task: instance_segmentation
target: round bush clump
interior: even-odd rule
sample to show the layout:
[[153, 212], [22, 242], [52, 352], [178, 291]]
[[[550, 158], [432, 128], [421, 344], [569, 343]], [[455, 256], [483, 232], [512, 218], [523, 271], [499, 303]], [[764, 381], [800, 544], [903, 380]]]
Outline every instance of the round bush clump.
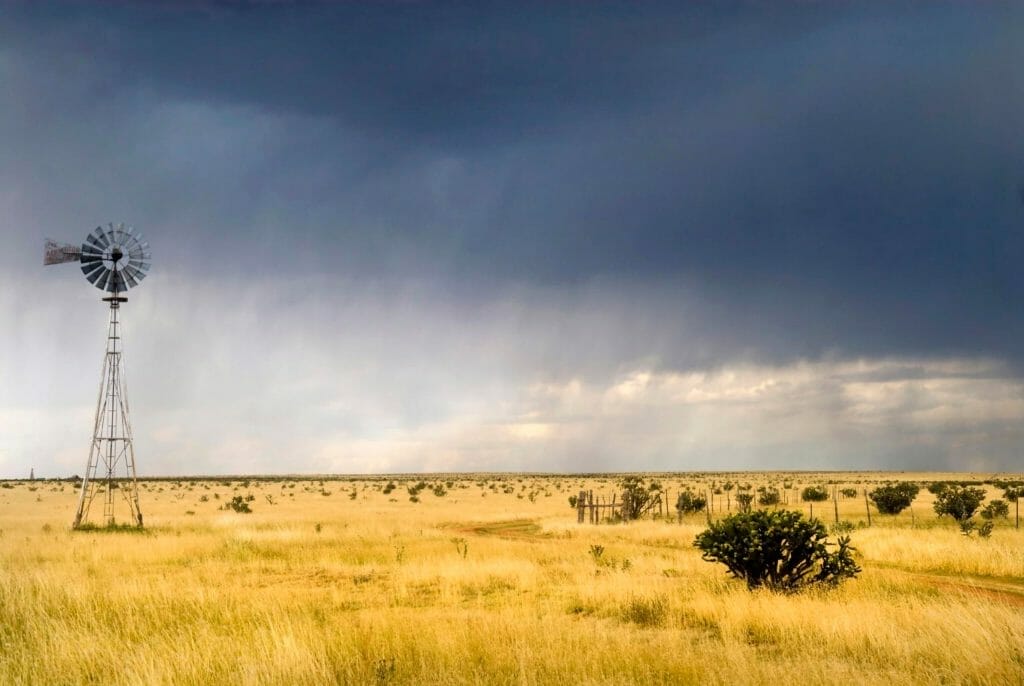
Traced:
[[919, 492], [919, 488], [916, 484], [907, 482], [888, 484], [874, 489], [868, 496], [882, 514], [898, 514], [911, 505]]
[[754, 512], [734, 514], [715, 523], [696, 537], [695, 544], [702, 552], [703, 560], [723, 563], [734, 577], [744, 580], [750, 589], [763, 588], [785, 592], [794, 592], [813, 585], [834, 586], [846, 579], [855, 577], [861, 570], [852, 557], [854, 550], [848, 536], [839, 538], [834, 551], [829, 551], [826, 528], [818, 519], [808, 520], [799, 512], [781, 510], [775, 511], [759, 510]]
[[806, 502], [822, 502], [828, 500], [830, 496], [828, 490], [821, 486], [809, 486], [804, 488], [801, 494], [801, 499]]

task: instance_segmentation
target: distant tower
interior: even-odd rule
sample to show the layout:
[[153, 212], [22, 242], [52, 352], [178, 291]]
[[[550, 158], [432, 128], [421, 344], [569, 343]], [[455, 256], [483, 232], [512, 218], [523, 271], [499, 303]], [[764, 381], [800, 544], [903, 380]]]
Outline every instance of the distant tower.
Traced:
[[30, 468], [30, 478], [29, 476], [30, 481], [34, 481], [34, 468]]
[[[121, 294], [140, 283], [149, 270], [151, 257], [149, 246], [131, 226], [109, 224], [92, 231], [80, 247], [46, 240], [44, 252], [44, 265], [78, 261], [88, 281], [109, 295], [102, 300], [109, 303], [110, 315], [107, 340], [88, 461], [73, 525], [76, 529], [86, 522], [93, 499], [99, 494], [103, 495], [103, 521], [108, 527], [115, 524], [115, 492], [120, 492], [127, 503], [131, 522], [140, 528], [144, 523], [139, 504], [133, 441], [123, 368], [119, 316], [120, 305], [128, 300]], [[124, 476], [118, 478], [118, 467]]]

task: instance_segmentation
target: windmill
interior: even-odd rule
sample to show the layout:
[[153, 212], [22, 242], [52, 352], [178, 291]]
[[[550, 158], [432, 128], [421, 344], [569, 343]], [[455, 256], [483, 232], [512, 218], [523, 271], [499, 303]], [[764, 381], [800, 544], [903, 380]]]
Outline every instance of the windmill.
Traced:
[[150, 268], [151, 254], [141, 235], [123, 224], [108, 224], [91, 232], [80, 246], [63, 244], [47, 239], [44, 248], [44, 265], [79, 262], [86, 279], [108, 295], [101, 299], [109, 303], [110, 315], [107, 340], [88, 462], [82, 482], [73, 528], [77, 529], [87, 520], [90, 507], [95, 497], [102, 493], [104, 504], [104, 520], [107, 526], [115, 525], [114, 508], [117, 492], [127, 501], [132, 524], [142, 527], [143, 518], [139, 505], [133, 442], [123, 368], [119, 318], [120, 305], [128, 300], [123, 293], [140, 283]]

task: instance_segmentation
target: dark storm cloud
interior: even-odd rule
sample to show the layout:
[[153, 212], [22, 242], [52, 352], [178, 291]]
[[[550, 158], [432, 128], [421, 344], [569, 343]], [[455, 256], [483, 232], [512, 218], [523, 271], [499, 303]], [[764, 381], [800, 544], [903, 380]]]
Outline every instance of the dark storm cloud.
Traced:
[[[775, 361], [838, 354], [979, 354], [1020, 358], [1024, 210], [1017, 193], [1024, 175], [1024, 81], [1019, 10], [1011, 6], [774, 4], [692, 5], [638, 3], [345, 5], [206, 3], [151, 7], [79, 4], [24, 5], [9, 11], [2, 38], [32, 73], [45, 114], [26, 104], [26, 119], [44, 116], [98, 139], [105, 131], [132, 144], [121, 163], [151, 210], [169, 195], [195, 208], [191, 231], [213, 255], [228, 252], [244, 237], [248, 256], [287, 271], [425, 270], [450, 284], [455, 297], [470, 298], [523, 281], [559, 288], [600, 278], [662, 291], [663, 302], [682, 289], [705, 304], [698, 320], [683, 321], [662, 308], [666, 364], [692, 363], [675, 345], [697, 326], [724, 358], [744, 354]], [[285, 129], [235, 134], [230, 123], [214, 131], [239, 137], [236, 148], [207, 168], [166, 170], [167, 147], [124, 124], [161, 101], [282, 117]], [[211, 139], [192, 134], [184, 117], [178, 154], [210, 154]], [[224, 261], [200, 256], [196, 268]]]

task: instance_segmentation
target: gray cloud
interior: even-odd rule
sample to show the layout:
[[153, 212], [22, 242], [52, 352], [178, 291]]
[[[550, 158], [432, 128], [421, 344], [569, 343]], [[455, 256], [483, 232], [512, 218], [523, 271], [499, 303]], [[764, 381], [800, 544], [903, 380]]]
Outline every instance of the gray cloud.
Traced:
[[[166, 455], [190, 451], [206, 467], [277, 469], [284, 425], [321, 440], [319, 463], [334, 468], [401, 436], [421, 447], [408, 453], [463, 465], [540, 465], [546, 450], [559, 465], [599, 454], [608, 465], [624, 463], [636, 432], [667, 436], [637, 451], [648, 466], [668, 465], [682, 438], [666, 426], [680, 422], [701, 436], [699, 413], [680, 413], [667, 401], [612, 421], [594, 409], [573, 440], [550, 432], [531, 444], [480, 427], [521, 423], [534, 385], [578, 383], [595, 394], [634, 372], [667, 375], [754, 367], [785, 370], [813, 361], [891, 360], [873, 371], [910, 384], [939, 360], [955, 360], [969, 377], [972, 360], [989, 360], [1010, 385], [1019, 373], [1022, 281], [1024, 148], [1018, 131], [1024, 108], [1018, 9], [1012, 6], [677, 6], [673, 4], [331, 6], [219, 3], [140, 7], [115, 3], [28, 3], [0, 8], [0, 205], [7, 228], [1, 262], [8, 290], [0, 324], [21, 334], [5, 342], [5, 412], [78, 411], [93, 382], [73, 341], [96, 324], [95, 302], [75, 274], [38, 271], [38, 242], [44, 234], [73, 241], [100, 221], [133, 220], [153, 241], [158, 269], [130, 304], [141, 336], [137, 382]], [[959, 425], [919, 443], [896, 441], [892, 459], [947, 465], [976, 454], [980, 464], [1009, 465], [1014, 434], [1001, 414], [982, 432]], [[791, 442], [749, 447], [748, 466], [798, 446], [837, 461], [871, 461], [837, 440], [794, 431]], [[899, 427], [879, 421], [857, 445], [885, 455]], [[10, 441], [7, 453], [48, 451], [28, 433]], [[820, 403], [838, 427], [852, 419], [831, 407], [837, 396], [821, 389]], [[188, 445], [173, 437], [198, 414], [204, 427]], [[390, 453], [372, 464], [408, 464]], [[963, 393], [987, 393], [985, 385], [966, 384]]]

